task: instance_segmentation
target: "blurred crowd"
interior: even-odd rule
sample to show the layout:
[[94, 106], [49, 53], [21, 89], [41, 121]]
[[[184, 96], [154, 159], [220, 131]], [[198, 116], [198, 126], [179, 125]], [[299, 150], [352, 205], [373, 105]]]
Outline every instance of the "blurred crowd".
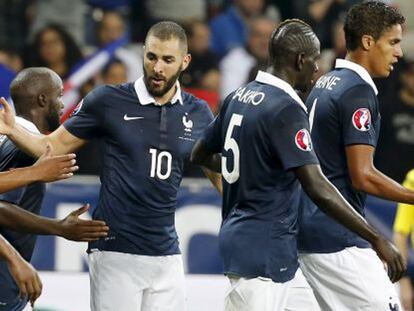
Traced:
[[[179, 22], [186, 29], [192, 61], [188, 69], [181, 76], [180, 80], [183, 87], [197, 96], [206, 99], [214, 112], [218, 111], [220, 100], [241, 85], [254, 79], [258, 70], [266, 69], [268, 56], [267, 41], [274, 27], [282, 20], [289, 18], [301, 18], [313, 27], [321, 42], [320, 76], [330, 70], [336, 58], [345, 56], [345, 44], [343, 30], [343, 16], [350, 6], [361, 1], [355, 0], [148, 0], [1, 0], [0, 5], [0, 95], [8, 98], [8, 85], [18, 71], [27, 66], [46, 66], [58, 73], [65, 82], [65, 93], [75, 92], [77, 96], [67, 96], [66, 105], [74, 104], [93, 88], [100, 84], [117, 84], [136, 80], [142, 73], [143, 39], [150, 26], [161, 20], [171, 20]], [[414, 12], [411, 8], [413, 0], [386, 1], [400, 8], [407, 18], [404, 37], [405, 57], [397, 66], [389, 79], [378, 81], [380, 102], [382, 111], [382, 134], [375, 160], [379, 169], [401, 183], [407, 171], [414, 167], [412, 156], [414, 152]], [[89, 174], [99, 174], [99, 157], [93, 144], [79, 153], [80, 173]], [[108, 54], [104, 61], [96, 61], [101, 50]], [[188, 175], [197, 175], [197, 170], [189, 169]], [[78, 78], [83, 67], [82, 79]], [[394, 160], [397, 154], [399, 161]]]

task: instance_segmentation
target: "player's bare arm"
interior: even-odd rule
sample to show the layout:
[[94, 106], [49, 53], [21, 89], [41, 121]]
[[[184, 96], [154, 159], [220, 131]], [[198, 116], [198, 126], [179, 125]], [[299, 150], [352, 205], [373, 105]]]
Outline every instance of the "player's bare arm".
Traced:
[[346, 147], [346, 153], [348, 168], [352, 183], [353, 186], [356, 190], [385, 199], [397, 202], [412, 204], [414, 204], [414, 192], [402, 186], [376, 169], [373, 162], [373, 157], [375, 149], [369, 145], [351, 145]]
[[295, 173], [300, 181], [304, 190], [316, 205], [320, 207], [322, 211], [365, 239], [370, 242], [380, 258], [387, 262], [388, 266], [388, 272], [390, 279], [394, 282], [400, 279], [407, 268], [402, 257], [398, 250], [387, 240], [383, 237], [358, 214], [353, 208], [342, 196], [339, 192], [328, 180], [323, 174], [319, 165], [307, 165], [296, 169]]
[[71, 154], [56, 156], [52, 156], [52, 148], [48, 145], [45, 151], [35, 164], [29, 167], [19, 168], [4, 172], [0, 172], [0, 194], [34, 182], [48, 182], [65, 179], [72, 177], [74, 172], [79, 169], [76, 165], [75, 154]]
[[196, 142], [196, 143], [193, 148], [192, 153], [190, 159], [192, 163], [203, 166], [214, 172], [221, 173], [221, 158], [220, 154], [213, 154], [206, 149], [205, 146], [204, 141], [205, 140], [201, 139]]
[[16, 231], [23, 232], [46, 235], [55, 235], [63, 237], [69, 240], [78, 241], [94, 241], [107, 236], [109, 229], [104, 221], [92, 220], [85, 220], [78, 218], [90, 208], [89, 203], [72, 212], [62, 220], [53, 219], [40, 216], [27, 211], [15, 205], [4, 202], [0, 202], [0, 226]]
[[28, 297], [32, 307], [37, 298], [41, 295], [42, 289], [42, 284], [40, 279], [36, 271], [30, 263], [26, 262], [14, 248], [0, 235], [0, 257], [6, 261], [10, 271], [20, 291], [20, 297], [23, 298]]
[[0, 98], [0, 104], [4, 108], [0, 110], [0, 133], [6, 135], [21, 149], [25, 152], [35, 157], [38, 157], [45, 152], [47, 144], [51, 144], [54, 155], [60, 155], [75, 151], [81, 147], [86, 141], [76, 137], [68, 132], [63, 126], [61, 126], [49, 135], [33, 134], [20, 125], [15, 122], [15, 115], [8, 102], [4, 98]]

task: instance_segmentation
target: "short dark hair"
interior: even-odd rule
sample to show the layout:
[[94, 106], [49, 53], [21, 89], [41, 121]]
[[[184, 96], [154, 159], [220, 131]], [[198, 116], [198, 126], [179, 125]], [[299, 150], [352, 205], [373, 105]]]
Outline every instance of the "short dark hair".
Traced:
[[272, 33], [269, 40], [269, 53], [271, 65], [278, 67], [292, 57], [296, 57], [296, 55], [303, 52], [309, 54], [313, 48], [316, 36], [310, 25], [299, 19], [288, 19], [279, 24], [279, 25]]
[[348, 51], [353, 51], [361, 46], [361, 38], [365, 35], [370, 35], [377, 41], [383, 33], [393, 26], [398, 24], [402, 24], [405, 22], [405, 18], [398, 10], [379, 1], [367, 1], [369, 2], [360, 3], [351, 7], [345, 19], [344, 29], [346, 42], [346, 47]]
[[150, 28], [147, 34], [145, 41], [147, 41], [148, 37], [153, 36], [161, 40], [169, 40], [172, 38], [176, 38], [178, 39], [183, 50], [186, 54], [188, 47], [187, 42], [187, 38], [186, 34], [184, 30], [181, 26], [174, 22], [170, 21], [163, 21], [158, 23], [157, 23]]

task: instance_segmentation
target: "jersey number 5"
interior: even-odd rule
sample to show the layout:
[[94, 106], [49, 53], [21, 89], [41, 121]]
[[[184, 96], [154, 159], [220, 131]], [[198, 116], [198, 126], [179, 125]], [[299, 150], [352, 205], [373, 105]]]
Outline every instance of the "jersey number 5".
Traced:
[[152, 148], [151, 147], [149, 151], [151, 155], [151, 164], [150, 177], [157, 177], [162, 180], [166, 179], [170, 176], [171, 172], [172, 162], [172, 156], [170, 152], [166, 151], [160, 151], [156, 149]]
[[232, 136], [233, 131], [235, 126], [241, 126], [243, 116], [238, 114], [233, 114], [230, 121], [226, 134], [224, 146], [225, 151], [231, 150], [233, 154], [233, 169], [230, 173], [227, 167], [227, 157], [222, 156], [222, 174], [225, 180], [230, 184], [235, 183], [239, 179], [240, 171], [240, 154], [239, 147], [236, 140]]

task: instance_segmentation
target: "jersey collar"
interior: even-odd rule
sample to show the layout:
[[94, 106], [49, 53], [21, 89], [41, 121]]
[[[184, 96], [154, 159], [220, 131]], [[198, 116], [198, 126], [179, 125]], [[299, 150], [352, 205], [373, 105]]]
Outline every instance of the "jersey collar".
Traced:
[[351, 70], [355, 72], [367, 83], [371, 86], [374, 91], [376, 95], [378, 95], [378, 91], [376, 86], [374, 82], [366, 69], [362, 66], [354, 62], [348, 60], [342, 59], [336, 59], [335, 68], [345, 68]]
[[[157, 106], [160, 106], [160, 104], [156, 102], [156, 101], [153, 96], [149, 93], [145, 85], [143, 78], [143, 76], [142, 76], [134, 82], [134, 87], [138, 97], [138, 99], [141, 105], [144, 105], [153, 104]], [[172, 99], [171, 100], [171, 104], [174, 104], [178, 102], [182, 105], [183, 105], [182, 95], [180, 85], [178, 81], [176, 83], [177, 90]]]
[[40, 134], [40, 132], [34, 123], [23, 118], [18, 116], [15, 117], [16, 123], [17, 123], [27, 130], [32, 133], [39, 134]]
[[258, 82], [263, 83], [274, 86], [282, 90], [288, 94], [291, 97], [307, 112], [307, 109], [303, 102], [295, 91], [290, 84], [283, 80], [269, 73], [262, 71], [259, 70], [255, 80]]

